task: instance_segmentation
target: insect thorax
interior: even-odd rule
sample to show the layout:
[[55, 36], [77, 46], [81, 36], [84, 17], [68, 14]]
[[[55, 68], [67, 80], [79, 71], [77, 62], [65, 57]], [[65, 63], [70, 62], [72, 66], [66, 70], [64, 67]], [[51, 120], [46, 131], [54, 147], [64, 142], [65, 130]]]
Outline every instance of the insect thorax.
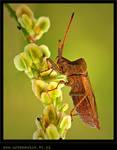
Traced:
[[74, 61], [70, 61], [67, 59], [63, 57], [62, 58], [57, 60], [57, 63], [61, 72], [66, 75], [69, 76], [73, 74], [77, 74], [86, 72], [87, 68], [87, 66], [85, 60], [82, 58], [78, 59]]

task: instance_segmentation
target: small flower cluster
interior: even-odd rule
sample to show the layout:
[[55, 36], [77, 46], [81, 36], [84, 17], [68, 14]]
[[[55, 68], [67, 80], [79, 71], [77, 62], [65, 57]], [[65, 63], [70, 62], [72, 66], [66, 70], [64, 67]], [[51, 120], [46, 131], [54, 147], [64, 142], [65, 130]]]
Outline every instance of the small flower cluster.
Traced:
[[30, 43], [25, 46], [23, 52], [22, 52], [16, 56], [15, 55], [14, 61], [15, 67], [20, 71], [24, 71], [29, 78], [30, 78], [32, 85], [32, 89], [35, 95], [42, 103], [44, 107], [42, 115], [38, 116], [36, 119], [37, 130], [35, 131], [33, 135], [33, 139], [60, 139], [60, 138], [64, 139], [66, 135], [67, 131], [71, 126], [71, 118], [69, 114], [68, 116], [65, 112], [68, 108], [68, 104], [64, 103], [63, 102], [62, 93], [61, 88], [65, 85], [60, 82], [62, 81], [66, 82], [67, 80], [65, 75], [62, 75], [52, 69], [51, 65], [48, 61], [49, 56], [50, 58], [50, 53], [49, 48], [45, 45], [41, 45], [39, 46], [33, 42], [35, 40], [40, 39], [40, 38], [43, 34], [43, 33], [47, 32], [50, 26], [50, 22], [48, 17], [40, 17], [40, 18], [36, 20], [32, 12], [28, 7], [23, 5], [18, 8], [16, 12], [17, 17], [20, 24], [29, 34], [32, 38], [30, 39], [33, 39]]
[[14, 57], [14, 63], [16, 67], [19, 71], [24, 71], [30, 79], [31, 78], [38, 78], [39, 74], [40, 74], [41, 70], [45, 69], [49, 66], [47, 66], [47, 62], [46, 59], [50, 56], [50, 52], [47, 46], [46, 45], [42, 45], [38, 46], [38, 45], [34, 43], [31, 43], [27, 44], [24, 48], [23, 52]]
[[35, 42], [35, 41], [40, 39], [45, 32], [47, 32], [50, 27], [50, 22], [49, 18], [44, 16], [40, 17], [37, 19], [35, 18], [33, 13], [30, 9], [30, 8], [25, 5], [21, 5], [21, 7], [20, 5], [16, 11], [16, 15], [18, 19], [19, 24], [20, 22], [21, 27], [25, 29], [29, 36], [28, 35], [28, 40], [31, 42]]

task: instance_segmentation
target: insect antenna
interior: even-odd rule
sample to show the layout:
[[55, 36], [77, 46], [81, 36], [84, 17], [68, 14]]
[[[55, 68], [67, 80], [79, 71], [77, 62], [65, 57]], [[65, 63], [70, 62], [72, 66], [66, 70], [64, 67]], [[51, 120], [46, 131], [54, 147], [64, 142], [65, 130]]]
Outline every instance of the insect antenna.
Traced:
[[74, 16], [74, 12], [73, 12], [70, 19], [69, 23], [67, 27], [66, 32], [65, 32], [63, 41], [61, 45], [61, 55], [62, 53], [62, 52], [64, 45], [67, 35], [68, 32], [71, 24]]

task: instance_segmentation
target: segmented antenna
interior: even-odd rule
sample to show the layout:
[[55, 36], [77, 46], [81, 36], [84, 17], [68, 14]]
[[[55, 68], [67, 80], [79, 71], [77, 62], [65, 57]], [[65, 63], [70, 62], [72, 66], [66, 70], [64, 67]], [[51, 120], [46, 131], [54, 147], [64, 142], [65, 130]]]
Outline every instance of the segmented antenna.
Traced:
[[74, 12], [73, 12], [69, 23], [66, 30], [63, 41], [61, 45], [61, 55], [62, 53], [62, 52], [64, 45], [67, 35], [68, 32], [72, 21], [74, 16]]

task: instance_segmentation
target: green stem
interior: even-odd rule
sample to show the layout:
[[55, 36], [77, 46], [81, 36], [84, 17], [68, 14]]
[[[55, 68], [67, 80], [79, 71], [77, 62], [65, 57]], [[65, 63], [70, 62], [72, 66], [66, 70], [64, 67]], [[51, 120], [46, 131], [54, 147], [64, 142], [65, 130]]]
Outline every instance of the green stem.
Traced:
[[[16, 15], [16, 13], [8, 3], [5, 4], [5, 5], [8, 10], [10, 14], [10, 16], [14, 18], [18, 25], [18, 28], [21, 29], [21, 30], [23, 33], [25, 37], [27, 37], [28, 34], [26, 30], [22, 27], [18, 21], [18, 19]], [[29, 43], [28, 39], [26, 38], [27, 40], [28, 44]]]

